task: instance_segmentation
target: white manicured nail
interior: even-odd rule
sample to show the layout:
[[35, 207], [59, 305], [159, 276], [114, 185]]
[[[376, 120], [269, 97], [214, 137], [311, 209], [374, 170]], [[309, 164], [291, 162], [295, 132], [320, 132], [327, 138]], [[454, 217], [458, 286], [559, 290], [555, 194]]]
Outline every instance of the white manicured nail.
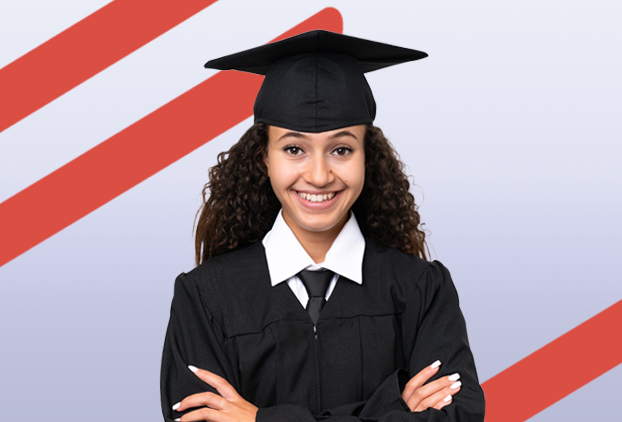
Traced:
[[440, 366], [441, 364], [440, 360], [435, 361], [433, 364], [432, 363], [430, 367], [433, 369], [434, 369]]
[[444, 402], [448, 402], [451, 401], [452, 397], [453, 396], [450, 395], [446, 396], [443, 400]]
[[198, 368], [192, 365], [188, 365], [188, 367], [192, 372], [196, 373], [198, 370]]
[[180, 406], [181, 403], [179, 402], [177, 403], [176, 404], [172, 406], [172, 410], [177, 410]]
[[451, 381], [455, 381], [459, 379], [460, 379], [460, 377], [459, 373], [455, 373], [450, 376], [447, 378]]
[[173, 421], [177, 422], [180, 422], [180, 418], [178, 418]]
[[453, 383], [450, 388], [452, 389], [456, 389], [461, 386], [461, 382], [460, 381], [456, 381], [458, 382]]

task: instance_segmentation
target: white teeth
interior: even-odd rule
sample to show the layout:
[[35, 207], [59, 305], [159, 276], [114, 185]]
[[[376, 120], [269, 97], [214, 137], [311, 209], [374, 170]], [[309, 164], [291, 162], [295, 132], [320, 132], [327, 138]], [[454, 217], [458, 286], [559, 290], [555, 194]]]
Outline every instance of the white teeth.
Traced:
[[309, 201], [310, 202], [322, 202], [330, 200], [334, 198], [335, 194], [336, 193], [331, 193], [319, 195], [313, 194], [309, 194], [302, 192], [297, 192], [298, 195], [305, 200]]

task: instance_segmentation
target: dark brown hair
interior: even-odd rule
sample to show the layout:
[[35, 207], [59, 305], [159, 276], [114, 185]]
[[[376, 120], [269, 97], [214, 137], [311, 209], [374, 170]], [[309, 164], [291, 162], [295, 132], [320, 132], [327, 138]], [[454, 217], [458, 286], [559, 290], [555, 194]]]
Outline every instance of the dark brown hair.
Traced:
[[[211, 257], [258, 242], [270, 230], [281, 206], [272, 189], [263, 160], [268, 144], [267, 125], [255, 123], [230, 150], [219, 154], [216, 165], [209, 170], [209, 180], [202, 192], [203, 202], [196, 227], [195, 258], [197, 265]], [[425, 242], [425, 233], [420, 227], [420, 218], [413, 195], [409, 192], [410, 182], [404, 172], [404, 165], [380, 129], [370, 124], [367, 128], [364, 141], [365, 155], [365, 181], [361, 194], [352, 207], [363, 235], [377, 240], [384, 245], [427, 259], [427, 246]]]

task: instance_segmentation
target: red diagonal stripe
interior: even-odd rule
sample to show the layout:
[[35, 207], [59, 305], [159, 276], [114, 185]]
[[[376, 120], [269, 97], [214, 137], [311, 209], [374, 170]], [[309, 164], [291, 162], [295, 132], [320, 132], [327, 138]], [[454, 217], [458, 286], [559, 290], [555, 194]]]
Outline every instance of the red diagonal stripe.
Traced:
[[215, 2], [217, 0], [185, 0], [181, 1], [165, 0], [115, 0], [95, 12], [8, 65], [0, 70], [0, 132], [47, 104], [182, 22]]
[[622, 300], [621, 300], [585, 322], [505, 370], [483, 383], [486, 399], [486, 422], [523, 422], [608, 371], [622, 363], [622, 337], [619, 332], [622, 325]]
[[[222, 72], [193, 88], [157, 110], [0, 204], [0, 267], [8, 262], [199, 147], [252, 115], [252, 107], [263, 77], [240, 72]], [[343, 24], [340, 13], [335, 8], [327, 8], [293, 28], [273, 41], [315, 29], [324, 29], [342, 33]]]

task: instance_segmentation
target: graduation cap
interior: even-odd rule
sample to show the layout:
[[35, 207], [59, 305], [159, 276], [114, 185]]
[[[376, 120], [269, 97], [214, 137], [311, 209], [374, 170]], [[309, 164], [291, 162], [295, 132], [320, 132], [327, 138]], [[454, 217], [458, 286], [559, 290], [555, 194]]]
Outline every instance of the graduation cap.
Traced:
[[298, 131], [316, 133], [355, 125], [372, 123], [376, 113], [376, 105], [370, 88], [365, 78], [364, 73], [397, 64], [427, 57], [427, 53], [322, 30], [314, 30], [282, 40], [209, 61], [204, 67], [222, 70], [236, 70], [266, 75], [254, 105], [255, 123], [263, 123]]

